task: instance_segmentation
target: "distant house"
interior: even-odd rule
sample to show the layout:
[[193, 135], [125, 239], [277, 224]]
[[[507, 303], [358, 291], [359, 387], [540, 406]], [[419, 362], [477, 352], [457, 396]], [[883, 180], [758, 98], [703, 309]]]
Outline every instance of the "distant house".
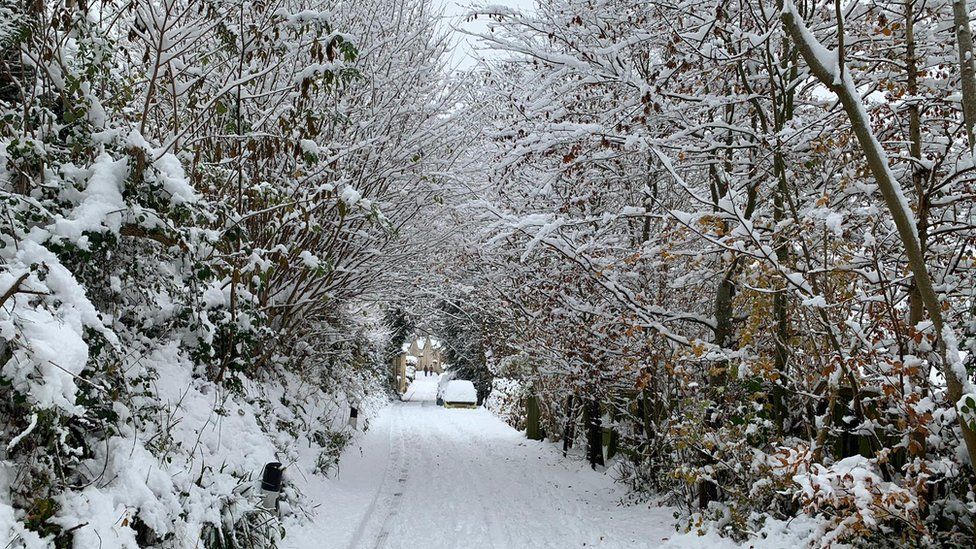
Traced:
[[440, 342], [428, 335], [424, 337], [415, 336], [402, 346], [400, 354], [393, 359], [393, 365], [397, 388], [400, 393], [405, 392], [410, 380], [414, 379], [417, 373], [428, 371], [434, 374], [439, 374], [443, 372], [444, 364], [443, 346]]
[[413, 338], [410, 342], [403, 345], [401, 350], [407, 357], [407, 361], [412, 363], [414, 358], [417, 371], [428, 369], [434, 373], [439, 374], [443, 372], [443, 361], [442, 346], [439, 341], [428, 336], [422, 339], [418, 337]]

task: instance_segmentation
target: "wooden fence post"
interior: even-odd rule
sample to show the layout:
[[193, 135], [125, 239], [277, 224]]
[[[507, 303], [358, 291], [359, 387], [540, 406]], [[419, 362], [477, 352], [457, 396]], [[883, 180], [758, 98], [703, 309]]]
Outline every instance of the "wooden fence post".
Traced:
[[538, 401], [538, 397], [531, 393], [526, 400], [526, 435], [529, 440], [543, 440], [540, 422], [540, 411]]
[[603, 453], [603, 434], [601, 413], [599, 401], [591, 397], [584, 402], [584, 423], [586, 427], [587, 450], [588, 460], [594, 470], [598, 465], [602, 467], [605, 463]]

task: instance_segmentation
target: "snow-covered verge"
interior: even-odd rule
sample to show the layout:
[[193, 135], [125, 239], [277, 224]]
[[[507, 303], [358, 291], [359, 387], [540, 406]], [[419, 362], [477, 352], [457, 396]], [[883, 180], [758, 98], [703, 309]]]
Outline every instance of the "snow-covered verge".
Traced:
[[[70, 539], [74, 547], [186, 547], [204, 545], [270, 544], [284, 533], [277, 516], [259, 508], [257, 487], [264, 464], [277, 461], [286, 465], [281, 511], [285, 516], [299, 512], [307, 504], [297, 488], [303, 482], [288, 469], [302, 452], [314, 451], [318, 463], [334, 461], [355, 433], [347, 424], [349, 402], [363, 397], [313, 387], [292, 373], [276, 379], [247, 381], [236, 391], [193, 375], [194, 366], [175, 341], [132, 355], [132, 360], [122, 365], [129, 395], [110, 404], [115, 418], [89, 452], [79, 452], [75, 477], [84, 473], [85, 482], [43, 499], [41, 504], [34, 498], [27, 514], [13, 506], [12, 500], [31, 496], [22, 490], [40, 485], [24, 475], [31, 475], [30, 464], [4, 460], [0, 504], [0, 537], [13, 547], [44, 548]], [[40, 412], [42, 425], [32, 416], [32, 430], [14, 441], [37, 453], [32, 434], [55, 429], [50, 416]], [[386, 401], [382, 388], [373, 386], [373, 403]]]
[[668, 549], [696, 549], [706, 547], [713, 549], [770, 549], [820, 547], [830, 547], [841, 549], [850, 546], [825, 537], [830, 529], [821, 518], [801, 515], [788, 521], [766, 518], [761, 528], [751, 533], [745, 541], [737, 542], [730, 538], [727, 532], [723, 533], [720, 525], [709, 523], [701, 528], [695, 528], [673, 535], [661, 546]]
[[[778, 549], [786, 547], [850, 547], [837, 541], [836, 524], [816, 514], [813, 506], [810, 513], [801, 513], [786, 521], [760, 514], [750, 517], [750, 524], [755, 527], [742, 539], [732, 539], [729, 526], [731, 509], [713, 504], [711, 514], [683, 513], [678, 507], [666, 507], [667, 496], [645, 494], [636, 499], [633, 493], [620, 498], [616, 505], [627, 509], [620, 512], [637, 512], [649, 502], [656, 504], [666, 503], [663, 508], [671, 511], [665, 516], [659, 512], [655, 517], [657, 530], [669, 531], [668, 536], [648, 545], [670, 549], [696, 549], [704, 547], [720, 549]], [[864, 458], [850, 458], [839, 465], [841, 470], [818, 469], [816, 475], [798, 474], [793, 480], [811, 500], [815, 497], [831, 500], [829, 504], [839, 506], [850, 500], [856, 500], [868, 521], [874, 512], [890, 512], [890, 508], [877, 507], [877, 498], [886, 488]], [[524, 425], [524, 402], [512, 399], [512, 395], [521, 395], [524, 390], [520, 382], [506, 378], [496, 378], [493, 383], [493, 392], [484, 406], [497, 417], [516, 429], [523, 429], [512, 424], [514, 418], [519, 418]], [[605, 477], [609, 484], [612, 478], [618, 484], [628, 461], [619, 455], [601, 472], [581, 470], [580, 474]], [[546, 459], [554, 462], [567, 459], [556, 454], [557, 447], [549, 441], [540, 443], [526, 442], [547, 447]], [[569, 453], [569, 459], [576, 461], [578, 467], [585, 468], [583, 449], [577, 448]]]

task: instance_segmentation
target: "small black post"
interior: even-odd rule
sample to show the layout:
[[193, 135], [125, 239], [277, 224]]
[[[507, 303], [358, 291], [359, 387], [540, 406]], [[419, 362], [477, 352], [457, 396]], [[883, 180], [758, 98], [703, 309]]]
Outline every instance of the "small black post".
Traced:
[[353, 430], [357, 429], [358, 421], [358, 408], [354, 405], [350, 405], [350, 414], [348, 423], [352, 428]]
[[283, 474], [282, 464], [279, 462], [271, 462], [266, 464], [263, 470], [261, 485], [262, 501], [262, 507], [268, 510], [273, 510], [276, 508], [277, 498], [281, 490]]

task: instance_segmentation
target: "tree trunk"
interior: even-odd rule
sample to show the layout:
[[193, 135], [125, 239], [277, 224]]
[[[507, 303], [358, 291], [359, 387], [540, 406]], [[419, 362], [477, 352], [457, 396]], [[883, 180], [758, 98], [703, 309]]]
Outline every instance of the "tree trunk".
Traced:
[[584, 411], [585, 421], [587, 432], [587, 457], [592, 469], [596, 469], [597, 465], [604, 466], [603, 448], [602, 441], [602, 421], [599, 401], [595, 399], [588, 399], [585, 404]]
[[[907, 94], [911, 97], [918, 97], [918, 72], [914, 36], [914, 0], [907, 0], [905, 7], [906, 74]], [[921, 160], [921, 143], [920, 110], [917, 100], [913, 100], [908, 106], [909, 118], [909, 153], [916, 161]], [[924, 306], [917, 287], [913, 283], [910, 294], [909, 322], [912, 327], [916, 325], [924, 318]], [[920, 246], [924, 255], [926, 246], [927, 218], [927, 208], [920, 204], [917, 222]], [[920, 164], [916, 163], [912, 167], [912, 178], [916, 193], [921, 199], [925, 195], [923, 185], [925, 177], [924, 170]]]
[[962, 93], [962, 103], [965, 127], [970, 151], [974, 146], [974, 124], [976, 120], [976, 71], [974, 71], [973, 46], [973, 41], [967, 0], [953, 0], [953, 22], [957, 43]]
[[567, 399], [567, 415], [563, 435], [563, 454], [565, 458], [568, 454], [568, 450], [572, 448], [572, 441], [574, 436], [575, 416], [575, 404], [573, 395], [570, 395]]
[[618, 416], [616, 405], [611, 401], [608, 412], [611, 421], [611, 425], [603, 430], [603, 442], [606, 449], [606, 459], [609, 460], [615, 456], [618, 450], [619, 444], [619, 436], [616, 429], [613, 426], [617, 424]]
[[[788, 288], [784, 286], [783, 290], [773, 295], [773, 312], [775, 324], [774, 349], [774, 365], [779, 377], [774, 382], [771, 394], [772, 405], [778, 432], [782, 435], [786, 432], [787, 426], [786, 420], [789, 413], [787, 401], [788, 397], [785, 387], [789, 354], [788, 344], [790, 333], [788, 306]], [[784, 212], [785, 194], [788, 190], [785, 178], [785, 171], [776, 166], [779, 183], [774, 198], [774, 222], [778, 223], [785, 217]], [[777, 262], [781, 265], [785, 265], [789, 259], [788, 242], [781, 236], [777, 236], [776, 251]], [[783, 165], [782, 154], [777, 150], [774, 162], [779, 165]]]
[[[789, 294], [785, 286], [783, 291], [774, 295], [773, 309], [775, 324], [774, 365], [779, 377], [775, 382], [772, 389], [772, 405], [778, 432], [783, 436], [789, 427], [786, 421], [789, 415], [788, 395], [786, 388], [790, 352], [789, 343], [791, 332], [789, 309]], [[783, 145], [777, 141], [777, 146], [774, 156], [774, 173], [777, 184], [774, 200], [773, 218], [776, 224], [786, 218], [786, 207], [790, 190], [787, 178], [786, 162], [782, 149]], [[782, 111], [775, 113], [774, 132], [778, 137], [788, 121], [792, 120], [794, 112], [793, 87], [787, 87], [778, 94]], [[783, 38], [781, 69], [785, 72], [789, 69], [790, 81], [796, 80], [796, 52], [791, 47], [789, 36]], [[781, 232], [776, 237], [775, 253], [778, 265], [785, 266], [790, 260], [789, 242]]]
[[[912, 179], [919, 201], [917, 216], [917, 228], [920, 246], [923, 256], [927, 248], [929, 205], [926, 193], [925, 183], [928, 173], [920, 162], [922, 158], [921, 111], [917, 100], [913, 100], [908, 106], [909, 120], [909, 153], [914, 161], [912, 168]], [[914, 36], [914, 8], [915, 0], [906, 0], [905, 7], [906, 74], [907, 92], [910, 97], [918, 97], [918, 69]], [[924, 305], [917, 287], [914, 282], [910, 288], [908, 325], [912, 328], [924, 319]], [[927, 451], [925, 433], [920, 430], [913, 430], [911, 436], [915, 442], [916, 456], [924, 457]], [[929, 372], [920, 372], [912, 382], [923, 388], [923, 394], [928, 396]], [[931, 503], [934, 490], [926, 491], [926, 496]], [[914, 345], [913, 339], [908, 338], [909, 345]]]

